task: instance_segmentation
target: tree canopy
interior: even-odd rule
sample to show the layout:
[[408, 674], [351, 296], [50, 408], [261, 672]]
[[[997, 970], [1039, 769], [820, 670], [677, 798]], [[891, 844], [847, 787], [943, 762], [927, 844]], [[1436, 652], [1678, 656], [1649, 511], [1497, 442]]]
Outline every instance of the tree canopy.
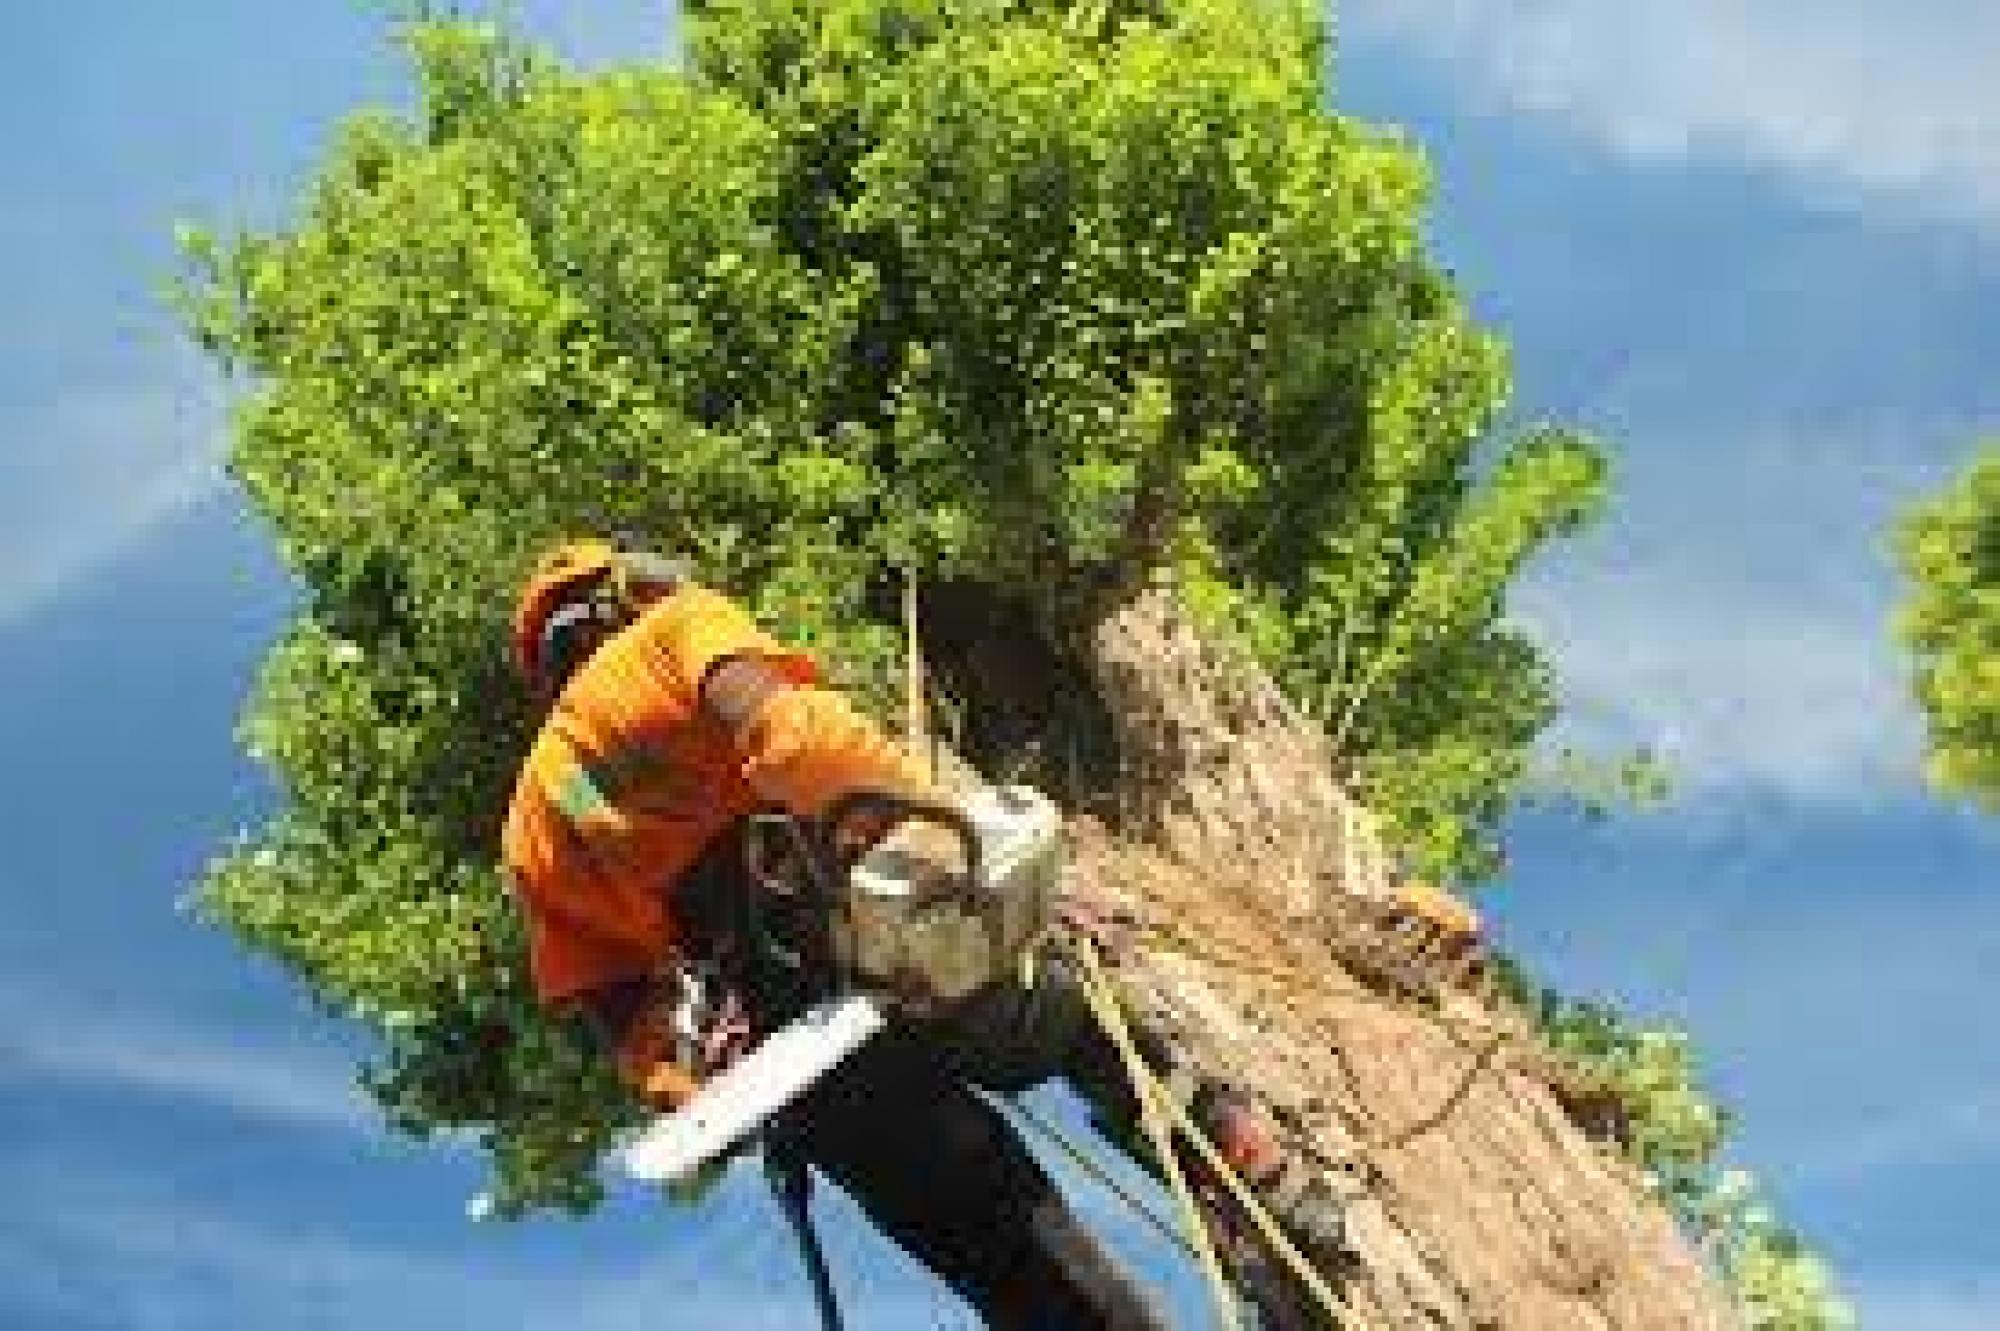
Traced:
[[1911, 587], [1898, 619], [1898, 632], [1915, 659], [1914, 689], [1929, 726], [1928, 775], [1940, 789], [1973, 797], [1989, 807], [2000, 808], [2000, 444], [1992, 445], [1940, 494], [1912, 510], [1899, 531], [1898, 551]]
[[282, 781], [283, 813], [215, 864], [202, 894], [208, 911], [381, 1036], [370, 1085], [405, 1129], [475, 1132], [492, 1154], [499, 1212], [595, 1201], [594, 1162], [633, 1110], [570, 1027], [535, 1010], [495, 857], [497, 822], [533, 718], [503, 663], [513, 590], [536, 549], [581, 529], [631, 528], [688, 554], [782, 633], [820, 649], [849, 685], [880, 698], [893, 675], [896, 634], [880, 594], [904, 570], [979, 585], [1029, 606], [1054, 640], [1136, 584], [1167, 577], [1213, 632], [1242, 642], [1335, 737], [1342, 761], [1416, 866], [1473, 877], [1493, 867], [1492, 838], [1556, 704], [1541, 652], [1502, 619], [1504, 590], [1529, 556], [1594, 511], [1605, 479], [1600, 453], [1559, 428], [1502, 432], [1507, 358], [1420, 243], [1426, 169], [1402, 137], [1326, 110], [1327, 37], [1305, 7], [1276, 0], [812, 0], [687, 5], [691, 65], [575, 74], [489, 25], [425, 21], [406, 30], [420, 91], [413, 115], [362, 112], [345, 125], [292, 225], [265, 235], [187, 235], [186, 319], [197, 339], [247, 380], [230, 466], [307, 593], [297, 621], [269, 656], [242, 730]]

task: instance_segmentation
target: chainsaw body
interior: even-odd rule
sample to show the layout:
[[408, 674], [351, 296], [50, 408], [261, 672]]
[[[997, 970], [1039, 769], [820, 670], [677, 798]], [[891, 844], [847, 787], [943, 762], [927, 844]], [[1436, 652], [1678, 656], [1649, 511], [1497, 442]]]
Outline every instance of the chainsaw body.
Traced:
[[940, 885], [926, 881], [927, 867], [917, 863], [902, 843], [905, 823], [870, 849], [849, 872], [845, 899], [833, 914], [833, 949], [837, 962], [862, 986], [884, 986], [895, 995], [916, 995], [929, 1004], [948, 1005], [1017, 973], [1022, 957], [1050, 923], [1061, 872], [1060, 816], [1050, 800], [1029, 788], [980, 789], [956, 810], [966, 843], [977, 848], [963, 874]]
[[[764, 1123], [886, 1026], [903, 1007], [934, 1013], [1013, 976], [1051, 917], [1062, 868], [1060, 815], [1050, 800], [1027, 787], [980, 790], [955, 807], [869, 793], [845, 799], [815, 825], [778, 813], [752, 819], [744, 849], [752, 897], [764, 893], [802, 898], [815, 925], [801, 937], [761, 937], [757, 944], [805, 974], [807, 1004], [739, 1059], [711, 1075], [685, 1105], [645, 1126], [620, 1152], [626, 1172], [644, 1181], [685, 1181], [761, 1128]], [[947, 828], [960, 842], [963, 871], [937, 879], [933, 860], [912, 855], [898, 832], [914, 820]], [[838, 853], [852, 824], [867, 818], [894, 825], [844, 870]], [[753, 909], [749, 928], [761, 930]]]

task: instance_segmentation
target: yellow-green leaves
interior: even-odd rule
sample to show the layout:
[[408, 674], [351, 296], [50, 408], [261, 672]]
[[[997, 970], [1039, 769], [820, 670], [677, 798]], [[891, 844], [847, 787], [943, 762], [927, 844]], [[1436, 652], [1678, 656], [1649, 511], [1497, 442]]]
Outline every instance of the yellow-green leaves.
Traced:
[[881, 698], [898, 678], [893, 596], [904, 572], [973, 584], [1060, 630], [1101, 604], [1103, 590], [1170, 570], [1208, 622], [1234, 631], [1341, 734], [1343, 757], [1423, 866], [1475, 874], [1553, 697], [1538, 654], [1497, 624], [1502, 589], [1533, 551], [1586, 513], [1600, 485], [1594, 453], [1575, 441], [1533, 437], [1484, 470], [1474, 460], [1506, 394], [1504, 358], [1421, 251], [1425, 166], [1402, 140], [1324, 111], [1322, 30], [1301, 0], [735, 0], [689, 5], [695, 72], [646, 67], [577, 76], [480, 24], [419, 24], [409, 33], [422, 93], [413, 117], [366, 112], [342, 131], [296, 222], [270, 235], [188, 239], [183, 308], [196, 335], [251, 378], [230, 463], [308, 594], [305, 614], [268, 663], [244, 731], [286, 789], [287, 816], [210, 875], [209, 908], [382, 1038], [371, 1085], [398, 1124], [475, 1128], [495, 1161], [494, 1211], [590, 1202], [594, 1154], [629, 1106], [526, 992], [520, 936], [493, 862], [498, 823], [531, 723], [505, 658], [508, 611], [526, 562], [551, 538], [613, 528], [640, 532], [746, 599], [775, 630], [819, 650], [840, 680]]
[[1950, 487], [1912, 512], [1899, 531], [1898, 551], [1912, 590], [1898, 617], [1897, 630], [1916, 660], [1915, 690], [1929, 725], [1928, 775], [1938, 787], [2000, 809], [2000, 446], [1990, 446]]

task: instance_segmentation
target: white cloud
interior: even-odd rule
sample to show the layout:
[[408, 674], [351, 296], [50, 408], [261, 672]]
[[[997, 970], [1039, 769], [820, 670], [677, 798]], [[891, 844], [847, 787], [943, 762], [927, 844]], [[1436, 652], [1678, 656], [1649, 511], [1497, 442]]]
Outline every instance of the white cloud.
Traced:
[[[160, 525], [220, 490], [226, 435], [225, 393], [212, 370], [189, 347], [145, 347], [129, 379], [108, 381], [73, 380], [42, 384], [43, 400], [9, 403], [9, 438], [0, 443], [0, 632], [23, 620], [125, 553]], [[677, 59], [679, 6], [659, 0], [528, 0], [519, 17], [530, 32], [585, 68], [626, 60]], [[289, 211], [252, 200], [248, 215], [277, 217]]]
[[612, 1274], [565, 1271], [538, 1277], [508, 1270], [495, 1261], [405, 1252], [330, 1235], [262, 1225], [192, 1204], [161, 1201], [100, 1189], [50, 1214], [24, 1245], [40, 1251], [9, 1274], [9, 1303], [50, 1314], [138, 1328], [206, 1325], [571, 1327], [578, 1331], [633, 1331], [662, 1324], [663, 1300], [670, 1300], [673, 1324], [778, 1329], [798, 1325], [800, 1301], [790, 1290], [743, 1270], [703, 1273], [683, 1256]]
[[[566, 1326], [575, 1331], [639, 1331], [663, 1324], [663, 1293], [671, 1295], [670, 1324], [780, 1331], [803, 1324], [811, 1304], [791, 1241], [752, 1162], [741, 1163], [698, 1213], [662, 1214], [642, 1190], [626, 1185], [595, 1222], [614, 1234], [630, 1227], [632, 1206], [652, 1209], [647, 1226], [670, 1225], [670, 1247], [621, 1264], [616, 1257], [535, 1275], [512, 1268], [504, 1254], [525, 1230], [496, 1226], [493, 1252], [451, 1255], [378, 1245], [288, 1222], [258, 1220], [231, 1201], [163, 1196], [149, 1155], [158, 1144], [122, 1136], [99, 1143], [87, 1158], [0, 1156], [10, 1204], [0, 1212], [0, 1314], [23, 1309], [61, 1320], [104, 1318], [136, 1328], [212, 1325]], [[0, 985], [0, 1059], [28, 1073], [135, 1090], [282, 1124], [370, 1135], [384, 1132], [340, 1057], [315, 1058], [181, 1022], [100, 1009], [74, 996]], [[856, 1204], [831, 1186], [817, 1190], [816, 1215], [847, 1306], [884, 1331], [926, 1331], [972, 1324], [953, 1296], [870, 1229]], [[1099, 1192], [1083, 1187], [1075, 1201], [1109, 1243], [1190, 1307], [1199, 1293], [1188, 1271], [1160, 1267], [1165, 1245]], [[452, 1198], [432, 1196], [441, 1217], [456, 1213]], [[1049, 1162], [1074, 1189], [1080, 1182], [1059, 1160]]]
[[350, 1064], [334, 1058], [313, 1058], [220, 1031], [155, 1017], [141, 1017], [59, 995], [0, 989], [0, 1054], [41, 1075], [75, 1081], [113, 1085], [281, 1123], [368, 1133], [380, 1132], [378, 1115], [355, 1084]]
[[1348, 0], [1335, 6], [1336, 21], [1352, 37], [1388, 40], [1441, 61], [1488, 96], [1521, 110], [1561, 117], [1618, 151], [1643, 160], [1715, 152], [1790, 172], [1802, 180], [1886, 192], [1947, 212], [2000, 222], [2000, 133], [1993, 117], [1992, 70], [2000, 66], [2000, 9], [1971, 0], [1915, 0], [1894, 7], [1856, 0], [1639, 0], [1615, 5], [1591, 0]]
[[[1920, 796], [1921, 722], [1890, 621], [1903, 586], [1890, 557], [1889, 534], [1908, 505], [1940, 483], [1956, 463], [1950, 440], [1976, 438], [1977, 428], [1921, 406], [1885, 423], [1866, 419], [1835, 429], [1817, 419], [1804, 396], [1779, 391], [1710, 425], [1680, 424], [1667, 406], [1631, 412], [1632, 390], [1610, 388], [1591, 413], [1646, 421], [1620, 430], [1613, 505], [1603, 524], [1532, 571], [1514, 591], [1511, 610], [1551, 652], [1568, 712], [1558, 737], [1591, 751], [1646, 744], [1665, 760], [1681, 793], [1696, 797], [1764, 793], [1810, 803], [1843, 805]], [[1706, 400], [1700, 353], [1672, 348], [1654, 355], [1660, 399]]]
[[1609, 563], [1592, 573], [1569, 569], [1526, 583], [1514, 597], [1514, 614], [1550, 646], [1570, 713], [1558, 736], [1591, 751], [1645, 745], [1663, 759], [1682, 795], [1702, 795], [1761, 790], [1812, 802], [1870, 798], [1914, 784], [1919, 733], [1881, 613], [1871, 606], [1819, 600], [1781, 586], [1761, 585], [1749, 574], [1731, 578], [1679, 560], [1632, 568]]
[[220, 490], [226, 409], [220, 384], [190, 366], [154, 382], [68, 389], [31, 419], [0, 457], [0, 630], [34, 612], [130, 548], [154, 528]]

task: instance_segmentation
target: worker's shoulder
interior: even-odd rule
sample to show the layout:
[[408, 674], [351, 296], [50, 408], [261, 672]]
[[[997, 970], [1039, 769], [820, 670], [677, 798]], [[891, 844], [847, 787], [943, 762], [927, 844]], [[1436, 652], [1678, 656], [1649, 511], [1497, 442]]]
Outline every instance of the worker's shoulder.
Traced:
[[631, 622], [613, 638], [645, 643], [657, 649], [675, 650], [718, 630], [757, 632], [757, 625], [747, 609], [724, 592], [689, 582], [641, 608]]
[[779, 641], [762, 627], [746, 607], [726, 593], [697, 584], [685, 584], [647, 608], [620, 637], [628, 639], [632, 649], [670, 656], [691, 681], [698, 681], [712, 664], [730, 656], [753, 655], [796, 661], [810, 667], [808, 655]]

